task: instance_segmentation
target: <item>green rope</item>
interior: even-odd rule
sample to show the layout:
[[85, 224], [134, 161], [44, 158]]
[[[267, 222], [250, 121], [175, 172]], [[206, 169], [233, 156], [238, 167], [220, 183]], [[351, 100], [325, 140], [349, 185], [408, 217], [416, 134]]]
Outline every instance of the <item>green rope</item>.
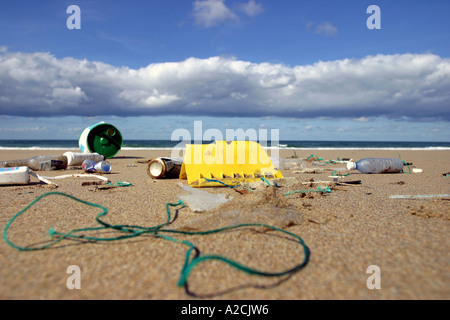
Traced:
[[224, 185], [226, 187], [234, 189], [235, 188], [240, 186], [240, 184], [233, 186], [227, 184], [221, 181], [216, 179], [211, 179], [205, 178], [204, 177], [205, 181], [210, 182], [214, 182]]
[[336, 172], [337, 176], [343, 177], [351, 175], [349, 174], [351, 173], [344, 174], [338, 173], [338, 171], [336, 170], [332, 172], [331, 176], [335, 176], [335, 174]]
[[266, 178], [262, 177], [261, 176], [261, 180], [265, 182], [266, 182], [269, 187], [271, 186], [271, 184]]
[[307, 161], [310, 162], [314, 160], [317, 160], [320, 164], [323, 159], [322, 157], [319, 157], [316, 155], [311, 154], [311, 155], [307, 157]]
[[409, 171], [410, 172], [404, 172], [406, 171], [402, 170], [403, 173], [411, 174], [412, 172], [412, 171], [409, 165], [403, 160], [404, 161], [402, 161], [404, 165], [408, 167]]
[[411, 168], [410, 167], [405, 161], [401, 159], [401, 155], [400, 154], [398, 155], [400, 160], [401, 160], [404, 165], [404, 166], [408, 167], [409, 171], [410, 172], [405, 172], [403, 168], [402, 170], [402, 174], [403, 173], [411, 174], [412, 172]]
[[[197, 232], [175, 230], [163, 228], [171, 223], [171, 219], [170, 207], [185, 206], [181, 200], [176, 203], [167, 203], [166, 208], [167, 218], [165, 222], [159, 225], [151, 227], [134, 226], [126, 225], [111, 225], [100, 219], [108, 214], [108, 209], [98, 204], [88, 202], [63, 193], [55, 192], [51, 192], [39, 196], [23, 209], [13, 216], [4, 228], [3, 237], [4, 241], [12, 247], [21, 251], [43, 250], [52, 246], [60, 242], [65, 239], [81, 239], [91, 241], [113, 241], [127, 239], [139, 236], [145, 234], [152, 234], [156, 237], [177, 243], [183, 244], [189, 247], [186, 254], [184, 263], [178, 283], [179, 286], [186, 286], [188, 278], [194, 267], [200, 263], [210, 260], [216, 260], [227, 264], [243, 272], [253, 275], [258, 275], [268, 277], [277, 277], [293, 273], [301, 269], [307, 265], [310, 255], [310, 250], [299, 236], [290, 232], [268, 225], [255, 223], [253, 224], [240, 224], [217, 229]], [[251, 268], [241, 264], [228, 258], [216, 255], [201, 255], [198, 249], [189, 241], [174, 238], [164, 234], [199, 235], [208, 235], [220, 232], [245, 227], [262, 227], [286, 234], [296, 239], [303, 249], [304, 255], [304, 259], [292, 268], [281, 272], [267, 272]], [[27, 211], [38, 202], [47, 196], [60, 196], [69, 198], [85, 205], [101, 209], [101, 212], [97, 215], [96, 220], [101, 226], [87, 228], [75, 229], [67, 233], [60, 233], [51, 228], [48, 234], [53, 238], [58, 238], [45, 245], [38, 247], [24, 247], [16, 245], [9, 240], [8, 235], [8, 230], [16, 219]], [[102, 231], [100, 230], [112, 229], [124, 233], [123, 235], [114, 237], [92, 237], [81, 234], [91, 231]], [[198, 253], [191, 259], [193, 249]]]
[[114, 185], [110, 182], [107, 184], [114, 187], [121, 187], [132, 186], [132, 183], [120, 181], [115, 185]]

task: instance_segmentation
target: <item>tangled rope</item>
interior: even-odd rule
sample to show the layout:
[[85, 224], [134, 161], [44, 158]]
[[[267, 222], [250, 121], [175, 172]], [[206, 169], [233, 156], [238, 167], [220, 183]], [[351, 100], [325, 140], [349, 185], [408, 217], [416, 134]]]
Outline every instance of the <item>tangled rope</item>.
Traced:
[[[210, 260], [215, 260], [220, 261], [248, 274], [269, 277], [278, 277], [291, 274], [305, 267], [309, 261], [310, 253], [309, 249], [301, 238], [295, 234], [273, 226], [257, 223], [245, 223], [212, 230], [196, 232], [184, 231], [169, 229], [163, 229], [172, 221], [170, 207], [184, 207], [184, 203], [180, 200], [178, 203], [166, 203], [167, 220], [163, 223], [152, 227], [147, 227], [127, 225], [112, 225], [100, 219], [108, 214], [108, 209], [101, 205], [85, 201], [64, 193], [54, 192], [49, 192], [38, 197], [23, 209], [13, 216], [4, 228], [3, 237], [4, 241], [10, 246], [21, 251], [30, 251], [43, 250], [52, 246], [66, 239], [80, 239], [99, 242], [108, 241], [114, 241], [128, 239], [147, 234], [170, 241], [183, 244], [189, 247], [186, 254], [184, 263], [178, 283], [178, 286], [183, 286], [187, 287], [187, 280], [194, 267], [200, 263]], [[194, 244], [188, 241], [174, 238], [167, 234], [198, 235], [208, 235], [245, 227], [262, 227], [270, 229], [274, 231], [283, 233], [295, 239], [303, 249], [305, 259], [290, 269], [280, 272], [268, 272], [250, 268], [237, 262], [225, 257], [217, 255], [201, 255], [199, 251]], [[58, 232], [52, 228], [49, 230], [49, 234], [54, 240], [45, 245], [38, 247], [25, 247], [19, 246], [11, 242], [8, 237], [8, 230], [16, 219], [28, 211], [31, 207], [44, 198], [51, 196], [58, 196], [65, 197], [88, 206], [97, 208], [101, 210], [95, 219], [100, 226], [87, 228], [74, 229], [67, 233]], [[100, 231], [107, 229], [111, 229], [122, 233], [122, 235], [114, 237], [93, 237], [82, 234], [91, 231]], [[195, 249], [195, 255], [191, 257]]]

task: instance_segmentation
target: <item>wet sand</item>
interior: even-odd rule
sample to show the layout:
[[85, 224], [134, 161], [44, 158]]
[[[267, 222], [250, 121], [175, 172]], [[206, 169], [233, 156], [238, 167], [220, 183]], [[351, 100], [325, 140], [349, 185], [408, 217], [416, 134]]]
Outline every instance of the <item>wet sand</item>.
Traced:
[[[390, 199], [390, 195], [429, 195], [450, 193], [450, 179], [442, 175], [450, 171], [450, 151], [354, 150], [296, 150], [297, 157], [305, 158], [312, 154], [323, 158], [320, 164], [305, 162], [306, 168], [323, 170], [343, 168], [345, 164], [324, 164], [325, 160], [348, 158], [358, 160], [364, 157], [400, 157], [415, 168], [423, 169], [423, 173], [408, 173], [366, 175], [353, 170], [349, 176], [338, 179], [338, 182], [361, 180], [359, 185], [329, 185], [331, 193], [314, 192], [284, 196], [289, 191], [318, 188], [312, 181], [329, 181], [332, 170], [315, 173], [295, 173], [296, 169], [282, 171], [285, 178], [276, 189], [263, 185], [243, 195], [230, 188], [201, 188], [212, 194], [222, 193], [232, 198], [228, 203], [210, 212], [197, 213], [186, 207], [171, 208], [173, 222], [169, 227], [176, 230], [209, 230], [235, 223], [256, 222], [273, 225], [301, 237], [312, 253], [306, 267], [289, 276], [270, 278], [246, 274], [218, 261], [209, 261], [196, 265], [188, 278], [189, 290], [177, 286], [188, 246], [148, 234], [129, 239], [104, 242], [66, 239], [45, 250], [24, 252], [11, 247], [4, 241], [0, 241], [0, 299], [126, 299], [177, 300], [200, 299], [261, 300], [339, 299], [450, 299], [449, 238], [450, 198], [408, 199]], [[109, 160], [114, 171], [107, 176], [114, 186], [120, 181], [130, 182], [132, 186], [101, 189], [94, 185], [82, 186], [83, 181], [98, 181], [94, 179], [70, 178], [56, 181], [58, 188], [43, 184], [33, 177], [29, 186], [0, 186], [0, 224], [2, 231], [13, 216], [38, 197], [49, 192], [60, 192], [108, 208], [108, 214], [101, 218], [109, 224], [151, 227], [166, 222], [166, 203], [176, 203], [184, 192], [178, 185], [187, 181], [176, 179], [152, 180], [147, 173], [147, 161], [158, 156], [170, 156], [170, 150], [123, 150], [114, 158]], [[245, 228], [208, 235], [172, 235], [178, 239], [191, 241], [203, 255], [211, 254], [225, 256], [250, 267], [270, 272], [279, 272], [293, 267], [304, 259], [302, 247], [285, 234], [256, 228]], [[8, 230], [8, 239], [17, 246], [38, 247], [50, 242], [49, 228], [64, 233], [76, 228], [99, 227], [95, 219], [102, 210], [56, 195], [44, 198], [15, 220]], [[32, 151], [2, 150], [0, 160], [22, 159], [37, 155], [61, 154], [66, 151]], [[79, 266], [81, 271], [81, 290], [69, 290], [66, 281], [70, 276], [66, 269], [72, 265]], [[368, 266], [379, 266], [381, 290], [367, 288]], [[83, 172], [78, 167], [70, 170], [37, 172], [45, 176], [56, 176]], [[110, 237], [123, 235], [117, 231], [100, 231], [95, 236]], [[283, 159], [295, 155], [291, 150], [283, 150], [280, 155]]]

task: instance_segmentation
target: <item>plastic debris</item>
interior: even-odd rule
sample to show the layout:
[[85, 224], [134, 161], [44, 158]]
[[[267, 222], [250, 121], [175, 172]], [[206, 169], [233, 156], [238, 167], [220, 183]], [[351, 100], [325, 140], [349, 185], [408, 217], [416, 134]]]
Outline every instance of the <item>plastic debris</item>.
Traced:
[[180, 175], [180, 179], [187, 179], [190, 186], [197, 187], [224, 186], [224, 184], [229, 186], [238, 185], [244, 182], [252, 182], [260, 180], [261, 176], [267, 179], [279, 178], [283, 178], [281, 172], [275, 168], [272, 162], [266, 152], [259, 143], [252, 141], [216, 141], [215, 143], [204, 145], [198, 144], [186, 145], [186, 150]]
[[277, 163], [279, 164], [279, 168], [283, 170], [289, 170], [304, 169], [307, 167], [302, 159], [295, 158], [281, 159], [275, 159], [271, 158], [273, 162], [273, 163]]
[[123, 138], [120, 132], [117, 128], [110, 124], [103, 122], [101, 122], [85, 129], [81, 134], [79, 140], [79, 146], [82, 153], [97, 153], [102, 155], [107, 158], [111, 158], [115, 156], [121, 149], [123, 144]]
[[436, 194], [434, 195], [392, 195], [391, 194], [390, 199], [418, 199], [435, 198], [446, 198], [450, 197], [450, 194]]
[[17, 185], [28, 184], [30, 181], [30, 177], [29, 168], [25, 166], [21, 167], [7, 168], [0, 168], [0, 185]]
[[81, 153], [67, 152], [63, 154], [63, 155], [67, 157], [68, 161], [68, 166], [81, 166], [84, 161], [89, 159], [98, 162], [105, 160], [105, 156], [101, 155], [97, 153]]
[[0, 167], [21, 167], [26, 166], [35, 171], [45, 171], [56, 170], [67, 169], [68, 164], [68, 160], [66, 156], [52, 155], [47, 156], [37, 156], [27, 159], [3, 161], [0, 162]]
[[331, 172], [335, 171], [335, 169], [329, 168], [307, 168], [305, 169], [292, 171], [292, 173], [297, 174], [318, 174], [332, 171]]
[[242, 224], [261, 223], [268, 224], [280, 228], [284, 228], [302, 224], [304, 220], [303, 216], [299, 211], [292, 208], [281, 208], [273, 206], [268, 206], [266, 207], [248, 208], [246, 207], [225, 211], [212, 212], [211, 214], [203, 215], [199, 218], [186, 223], [176, 228], [179, 230], [201, 230], [210, 226], [213, 225], [217, 228], [221, 228], [229, 226]]
[[357, 170], [363, 173], [367, 174], [390, 173], [399, 173], [403, 172], [403, 167], [405, 164], [401, 159], [397, 158], [365, 158], [355, 162], [347, 162], [347, 170]]
[[76, 174], [64, 175], [52, 177], [43, 177], [38, 175], [31, 172], [35, 177], [44, 182], [48, 184], [52, 184], [56, 186], [58, 186], [58, 185], [49, 180], [59, 180], [69, 178], [94, 178], [98, 179], [104, 184], [109, 182], [109, 179], [105, 177], [96, 175], [86, 174]]
[[92, 173], [111, 173], [112, 169], [110, 163], [106, 161], [102, 161], [97, 163], [93, 160], [87, 159], [89, 160], [85, 160], [82, 164], [82, 168], [85, 172]]
[[228, 197], [224, 194], [213, 194], [184, 185], [181, 183], [177, 184], [188, 194], [179, 195], [178, 198], [181, 200], [195, 212], [203, 212], [215, 209], [217, 207], [230, 201], [234, 197]]
[[301, 193], [299, 194], [304, 194], [312, 192], [329, 193], [331, 193], [332, 192], [330, 188], [326, 186], [322, 187], [319, 187], [316, 189], [298, 190], [285, 193], [284, 196], [288, 196], [294, 194]]

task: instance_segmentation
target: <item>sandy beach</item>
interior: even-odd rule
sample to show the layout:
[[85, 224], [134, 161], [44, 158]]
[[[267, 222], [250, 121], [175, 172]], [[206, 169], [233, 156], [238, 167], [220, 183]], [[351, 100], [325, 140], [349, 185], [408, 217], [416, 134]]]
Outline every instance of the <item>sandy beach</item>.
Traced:
[[[275, 188], [264, 185], [243, 195], [230, 188], [201, 188], [212, 194], [225, 193], [231, 200], [224, 205], [209, 212], [196, 213], [187, 207], [172, 208], [171, 229], [205, 231], [235, 223], [256, 222], [272, 225], [301, 237], [311, 252], [308, 265], [289, 276], [271, 278], [247, 274], [218, 261], [206, 261], [195, 266], [188, 278], [188, 289], [177, 286], [188, 246], [146, 233], [134, 238], [104, 242], [66, 239], [45, 250], [22, 252], [8, 245], [3, 239], [0, 243], [0, 299], [141, 299], [158, 300], [219, 299], [242, 300], [370, 299], [450, 299], [450, 244], [448, 236], [450, 229], [450, 198], [404, 199], [390, 199], [391, 195], [430, 195], [450, 193], [450, 179], [442, 175], [450, 171], [450, 151], [356, 150], [296, 150], [297, 157], [305, 158], [313, 154], [324, 159], [320, 164], [305, 162], [307, 168], [318, 169], [319, 173], [296, 173], [295, 169], [281, 169], [285, 179]], [[58, 188], [40, 183], [34, 176], [28, 186], [0, 186], [0, 224], [2, 232], [12, 217], [38, 197], [49, 192], [59, 192], [108, 208], [108, 214], [101, 219], [111, 224], [150, 227], [166, 222], [166, 203], [176, 203], [184, 192], [178, 185], [187, 181], [176, 179], [152, 180], [147, 173], [147, 162], [152, 158], [170, 155], [170, 150], [123, 150], [109, 161], [114, 171], [107, 176], [114, 186], [120, 181], [133, 184], [129, 186], [102, 189], [94, 185], [82, 186], [83, 182], [97, 179], [69, 178], [56, 181]], [[191, 241], [203, 255], [221, 255], [253, 268], [270, 272], [279, 272], [293, 267], [304, 259], [302, 247], [285, 234], [259, 228], [244, 228], [208, 235], [171, 235], [177, 239]], [[64, 233], [77, 228], [100, 227], [95, 219], [101, 210], [64, 197], [50, 196], [44, 198], [15, 220], [8, 230], [8, 240], [20, 247], [38, 247], [50, 242], [49, 229]], [[317, 188], [316, 181], [332, 181], [331, 172], [345, 164], [324, 164], [325, 160], [335, 160], [339, 158], [396, 157], [400, 155], [413, 168], [423, 169], [423, 173], [406, 173], [370, 175], [352, 171], [350, 175], [337, 180], [342, 184], [329, 183], [330, 193], [314, 192], [284, 196], [285, 192]], [[38, 155], [61, 154], [68, 150], [1, 150], [0, 160], [22, 159]], [[67, 286], [67, 268], [73, 264], [81, 269], [81, 290], [70, 290]], [[370, 290], [366, 283], [371, 274], [366, 271], [371, 266], [379, 266], [381, 288]], [[83, 172], [79, 167], [68, 170], [37, 172], [45, 176], [56, 176]], [[122, 235], [118, 230], [99, 231], [97, 236], [112, 237]], [[293, 156], [292, 150], [283, 150], [279, 156], [284, 159]], [[344, 182], [360, 180], [361, 184], [353, 185]]]

